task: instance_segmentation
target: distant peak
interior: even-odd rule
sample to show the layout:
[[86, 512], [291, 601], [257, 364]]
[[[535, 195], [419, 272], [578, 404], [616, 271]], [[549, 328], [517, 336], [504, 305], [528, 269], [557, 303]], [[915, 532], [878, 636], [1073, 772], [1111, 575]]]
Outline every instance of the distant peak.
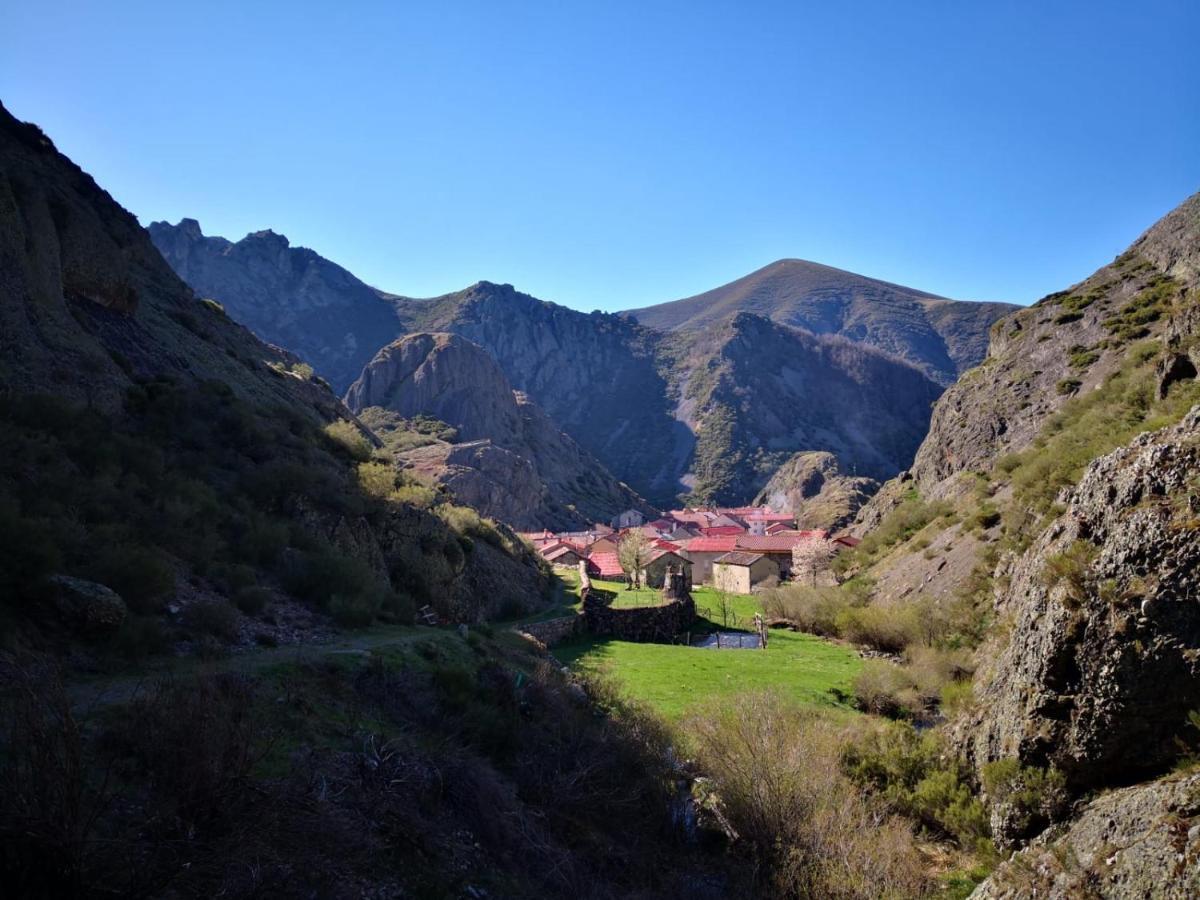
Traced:
[[260, 241], [279, 245], [285, 248], [290, 246], [290, 242], [286, 236], [279, 234], [268, 228], [248, 234], [246, 240]]
[[201, 239], [203, 235], [200, 224], [195, 218], [181, 218], [176, 228], [189, 238], [196, 240]]

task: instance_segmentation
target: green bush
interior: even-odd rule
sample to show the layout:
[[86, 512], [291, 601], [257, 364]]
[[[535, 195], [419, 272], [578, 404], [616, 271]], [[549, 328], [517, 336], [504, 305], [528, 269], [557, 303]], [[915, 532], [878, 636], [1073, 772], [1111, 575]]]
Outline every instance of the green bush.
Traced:
[[842, 637], [855, 643], [867, 645], [885, 652], [901, 652], [917, 639], [920, 627], [915, 606], [897, 603], [844, 608], [838, 615], [836, 621], [836, 632]]
[[345, 452], [352, 458], [360, 462], [365, 462], [371, 459], [372, 453], [372, 447], [370, 442], [356, 425], [347, 420], [337, 420], [327, 425], [324, 430], [324, 434], [328, 437], [333, 445]]
[[116, 653], [127, 659], [137, 661], [164, 653], [169, 649], [170, 640], [159, 617], [131, 615], [127, 617], [114, 637], [112, 645]]
[[967, 773], [951, 754], [946, 753], [937, 732], [917, 733], [911, 726], [898, 724], [885, 727], [868, 726], [841, 753], [841, 766], [852, 781], [877, 793], [896, 811], [917, 821], [932, 832], [953, 838], [964, 848], [989, 857], [992, 853], [989, 837], [988, 816], [983, 805], [970, 791]]
[[102, 548], [91, 573], [96, 580], [111, 588], [121, 596], [132, 611], [142, 614], [159, 612], [174, 593], [176, 585], [174, 569], [155, 548], [134, 544], [122, 543]]

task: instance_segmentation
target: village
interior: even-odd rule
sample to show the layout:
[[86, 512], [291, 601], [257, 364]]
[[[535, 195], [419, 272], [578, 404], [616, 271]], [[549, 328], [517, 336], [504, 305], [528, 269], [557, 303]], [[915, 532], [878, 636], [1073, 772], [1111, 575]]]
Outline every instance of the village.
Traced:
[[640, 511], [629, 509], [614, 517], [609, 524], [597, 523], [586, 531], [560, 532], [541, 531], [521, 534], [554, 568], [583, 569], [592, 578], [625, 583], [629, 586], [662, 587], [670, 570], [682, 572], [688, 584], [707, 584], [720, 591], [743, 595], [803, 576], [816, 579], [825, 575], [827, 564], [840, 550], [856, 546], [859, 540], [847, 534], [832, 534], [823, 530], [798, 530], [795, 515], [773, 511], [765, 506], [725, 508], [684, 508], [667, 512], [649, 522]]

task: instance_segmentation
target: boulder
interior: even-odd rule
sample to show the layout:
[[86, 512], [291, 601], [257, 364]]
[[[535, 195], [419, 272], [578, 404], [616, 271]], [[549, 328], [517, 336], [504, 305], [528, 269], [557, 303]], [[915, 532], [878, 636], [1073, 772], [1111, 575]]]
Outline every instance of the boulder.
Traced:
[[55, 608], [62, 620], [73, 630], [88, 636], [101, 636], [115, 632], [125, 620], [128, 610], [122, 598], [114, 591], [102, 584], [66, 575], [54, 575], [50, 580], [55, 590]]

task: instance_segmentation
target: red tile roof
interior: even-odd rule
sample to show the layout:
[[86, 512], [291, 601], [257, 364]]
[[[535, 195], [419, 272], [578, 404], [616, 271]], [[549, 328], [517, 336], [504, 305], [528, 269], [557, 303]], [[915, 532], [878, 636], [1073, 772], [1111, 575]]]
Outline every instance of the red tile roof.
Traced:
[[688, 542], [686, 548], [687, 552], [707, 552], [726, 553], [737, 549], [739, 538], [747, 537], [745, 535], [734, 536], [698, 537]]
[[703, 535], [711, 537], [736, 535], [746, 533], [746, 528], [740, 525], [734, 524], [730, 525], [723, 525], [704, 527], [700, 528]]
[[737, 538], [737, 549], [759, 552], [789, 552], [797, 545], [806, 541], [824, 539], [824, 532], [792, 532], [772, 535], [755, 536], [751, 535], [744, 535]]
[[595, 570], [599, 577], [603, 578], [624, 577], [624, 572], [620, 565], [617, 552], [600, 552], [592, 554], [589, 558], [589, 562], [595, 566]]

